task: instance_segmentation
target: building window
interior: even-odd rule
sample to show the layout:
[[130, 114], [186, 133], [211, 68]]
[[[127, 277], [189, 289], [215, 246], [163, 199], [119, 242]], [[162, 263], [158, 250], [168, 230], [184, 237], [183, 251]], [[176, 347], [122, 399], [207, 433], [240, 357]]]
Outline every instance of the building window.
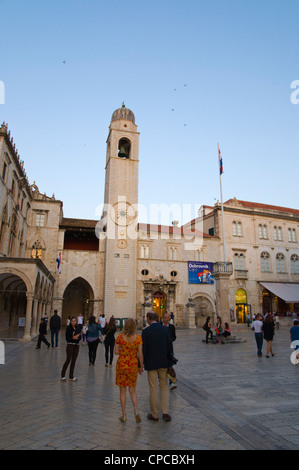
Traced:
[[172, 276], [170, 277], [176, 277], [178, 273], [176, 272], [178, 271], [171, 271], [170, 275]]
[[168, 251], [168, 259], [172, 261], [177, 261], [179, 258], [178, 248], [175, 246], [169, 246]]
[[204, 254], [203, 250], [197, 249], [195, 252], [195, 260], [198, 261], [204, 261]]
[[244, 255], [243, 253], [239, 254], [240, 253], [235, 253], [234, 258], [235, 266], [235, 270], [245, 270], [245, 262]]
[[294, 253], [291, 257], [291, 273], [294, 274], [299, 274], [299, 259], [297, 255], [295, 254]]
[[14, 178], [12, 179], [11, 190], [12, 195], [14, 198], [15, 192], [15, 180]]
[[282, 228], [280, 227], [274, 226], [274, 240], [277, 241], [281, 241], [282, 239]]
[[262, 239], [268, 239], [268, 237], [267, 226], [264, 224], [265, 225], [259, 224], [258, 229], [259, 238]]
[[294, 229], [289, 228], [288, 231], [288, 241], [291, 242], [295, 242], [297, 241], [296, 236], [296, 230]]
[[5, 182], [7, 171], [7, 164], [8, 163], [4, 162], [2, 170], [2, 180]]
[[269, 253], [265, 252], [262, 252], [261, 255], [261, 271], [264, 272], [270, 272], [270, 257]]
[[146, 244], [141, 244], [140, 247], [140, 257], [143, 259], [149, 259], [150, 257], [150, 246]]
[[150, 272], [146, 269], [143, 269], [141, 272], [141, 273], [143, 276], [147, 276], [149, 273]]
[[233, 221], [233, 236], [236, 236], [241, 237], [242, 235], [242, 226], [241, 222], [239, 222]]
[[45, 225], [45, 214], [40, 213], [36, 213], [36, 226], [39, 227], [44, 227]]
[[284, 255], [282, 253], [278, 253], [276, 257], [276, 269], [278, 273], [284, 273], [285, 271], [285, 264]]

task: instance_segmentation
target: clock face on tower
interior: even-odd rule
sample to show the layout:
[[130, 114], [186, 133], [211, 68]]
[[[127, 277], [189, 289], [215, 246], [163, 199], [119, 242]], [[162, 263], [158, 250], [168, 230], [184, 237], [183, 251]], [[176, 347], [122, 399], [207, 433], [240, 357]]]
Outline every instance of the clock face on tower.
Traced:
[[131, 205], [125, 201], [119, 201], [113, 206], [112, 206], [110, 215], [115, 224], [123, 226], [128, 225], [133, 222], [133, 221], [136, 217], [136, 212], [132, 205]]

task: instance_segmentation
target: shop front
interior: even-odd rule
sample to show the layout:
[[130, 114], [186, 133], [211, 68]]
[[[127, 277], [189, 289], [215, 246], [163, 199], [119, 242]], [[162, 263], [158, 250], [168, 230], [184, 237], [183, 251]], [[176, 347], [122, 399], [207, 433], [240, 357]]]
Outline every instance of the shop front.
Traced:
[[241, 288], [238, 288], [235, 294], [235, 301], [236, 317], [237, 323], [246, 323], [247, 321], [247, 315], [249, 314], [251, 319], [252, 317], [251, 307], [252, 306], [247, 303], [247, 293], [245, 289]]

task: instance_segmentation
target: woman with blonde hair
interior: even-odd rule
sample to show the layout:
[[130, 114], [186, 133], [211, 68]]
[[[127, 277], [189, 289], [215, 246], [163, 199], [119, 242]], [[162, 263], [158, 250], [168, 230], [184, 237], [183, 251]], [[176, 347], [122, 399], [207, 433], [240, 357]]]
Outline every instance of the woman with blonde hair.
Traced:
[[119, 355], [116, 366], [116, 383], [120, 388], [120, 402], [122, 410], [122, 415], [119, 420], [124, 423], [126, 422], [126, 390], [128, 386], [131, 400], [134, 410], [136, 423], [142, 422], [138, 411], [136, 390], [137, 376], [139, 371], [140, 375], [143, 371], [142, 337], [136, 333], [136, 323], [134, 319], [127, 319], [124, 326], [122, 333], [119, 334], [116, 340], [115, 351], [115, 355]]

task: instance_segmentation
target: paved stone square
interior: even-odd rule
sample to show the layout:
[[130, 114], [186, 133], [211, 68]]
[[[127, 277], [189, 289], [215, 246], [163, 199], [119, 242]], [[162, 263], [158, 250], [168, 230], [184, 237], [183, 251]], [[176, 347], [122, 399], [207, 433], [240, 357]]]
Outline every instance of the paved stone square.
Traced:
[[93, 368], [88, 365], [88, 345], [81, 346], [75, 370], [78, 382], [60, 383], [60, 371], [65, 359], [65, 347], [64, 332], [60, 335], [60, 349], [47, 349], [43, 343], [40, 350], [35, 350], [36, 340], [27, 343], [5, 341], [5, 364], [0, 366], [0, 449], [5, 450], [76, 450], [145, 450], [152, 451], [241, 450], [272, 449], [295, 450], [299, 448], [299, 366], [292, 365], [289, 332], [289, 326], [281, 326], [277, 332], [273, 343], [274, 357], [265, 358], [266, 345], [264, 341], [263, 358], [257, 358], [254, 334], [246, 325], [232, 325], [233, 334], [247, 341], [234, 344], [205, 344], [202, 340], [204, 336], [203, 330], [177, 329], [177, 339], [174, 344], [175, 354], [179, 361], [176, 367], [178, 388], [170, 392], [170, 406], [171, 422], [151, 422], [145, 417], [149, 411], [149, 397], [146, 372], [138, 377], [137, 391], [142, 422], [135, 424], [132, 406], [128, 394], [127, 403], [128, 421], [123, 425], [119, 420], [121, 413], [118, 388], [115, 384], [115, 358], [113, 368], [105, 368], [104, 346], [99, 344], [96, 364]]

